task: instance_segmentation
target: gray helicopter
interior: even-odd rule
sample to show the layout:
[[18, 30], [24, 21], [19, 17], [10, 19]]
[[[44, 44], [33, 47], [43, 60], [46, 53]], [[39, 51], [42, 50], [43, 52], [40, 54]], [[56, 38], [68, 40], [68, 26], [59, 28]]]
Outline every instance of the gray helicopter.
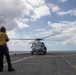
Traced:
[[[65, 33], [55, 33], [57, 34], [52, 34], [44, 37], [42, 38], [30, 39], [17, 38], [9, 39], [12, 40], [35, 40], [30, 43], [32, 43], [31, 50], [32, 48], [31, 54], [35, 54], [33, 53], [38, 54], [47, 54], [47, 48], [44, 43], [45, 42], [41, 42], [41, 40], [44, 40], [46, 38], [57, 35], [63, 34]], [[60, 40], [55, 40], [58, 41], [62, 41]]]
[[38, 38], [32, 43], [31, 49], [32, 48], [31, 54], [35, 54], [33, 53], [40, 54], [46, 54], [47, 48], [44, 43], [45, 42], [41, 42], [42, 39]]

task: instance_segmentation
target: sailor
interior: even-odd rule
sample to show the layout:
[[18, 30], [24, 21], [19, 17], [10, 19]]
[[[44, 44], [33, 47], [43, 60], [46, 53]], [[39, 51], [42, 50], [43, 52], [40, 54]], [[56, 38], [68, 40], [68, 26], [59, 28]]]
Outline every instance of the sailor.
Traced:
[[8, 67], [8, 71], [10, 72], [16, 70], [12, 68], [12, 66], [10, 58], [9, 51], [7, 45], [7, 41], [8, 43], [9, 39], [6, 33], [6, 29], [3, 25], [0, 29], [0, 72], [4, 71], [3, 70], [3, 58], [5, 54], [5, 56], [7, 61]]
[[44, 43], [43, 41], [41, 46], [44, 48], [45, 52], [46, 55], [46, 51], [47, 49]]

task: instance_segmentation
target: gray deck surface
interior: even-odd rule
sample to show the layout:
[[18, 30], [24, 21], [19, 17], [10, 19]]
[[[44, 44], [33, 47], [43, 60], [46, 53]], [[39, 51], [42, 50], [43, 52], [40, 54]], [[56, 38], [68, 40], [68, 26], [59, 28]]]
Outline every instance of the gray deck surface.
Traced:
[[13, 55], [11, 56], [11, 60], [12, 64], [15, 69], [15, 71], [13, 72], [8, 72], [7, 70], [7, 66], [5, 58], [4, 61], [4, 71], [2, 72], [0, 72], [0, 75], [76, 75], [76, 53], [56, 53], [58, 54], [54, 53], [50, 53], [52, 54], [42, 55], [35, 55], [27, 54], [23, 55], [25, 54], [21, 55]]

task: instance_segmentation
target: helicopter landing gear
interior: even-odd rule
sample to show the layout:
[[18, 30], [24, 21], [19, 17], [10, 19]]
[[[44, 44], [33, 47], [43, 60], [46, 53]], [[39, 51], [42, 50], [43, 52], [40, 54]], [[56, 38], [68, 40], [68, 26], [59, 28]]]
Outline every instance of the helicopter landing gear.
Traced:
[[32, 50], [31, 52], [32, 56], [34, 52]]

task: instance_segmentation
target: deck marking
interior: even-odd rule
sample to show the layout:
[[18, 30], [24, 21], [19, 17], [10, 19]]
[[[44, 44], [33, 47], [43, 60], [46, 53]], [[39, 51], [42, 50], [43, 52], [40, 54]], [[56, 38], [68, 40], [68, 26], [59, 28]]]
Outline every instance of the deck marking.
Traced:
[[76, 69], [76, 67], [63, 57], [61, 58], [64, 60], [75, 69]]
[[[25, 58], [27, 57], [14, 61], [10, 62], [13, 63], [14, 63], [22, 61], [33, 57], [35, 56], [31, 56], [29, 57]], [[7, 63], [3, 64], [6, 65], [7, 65]]]

